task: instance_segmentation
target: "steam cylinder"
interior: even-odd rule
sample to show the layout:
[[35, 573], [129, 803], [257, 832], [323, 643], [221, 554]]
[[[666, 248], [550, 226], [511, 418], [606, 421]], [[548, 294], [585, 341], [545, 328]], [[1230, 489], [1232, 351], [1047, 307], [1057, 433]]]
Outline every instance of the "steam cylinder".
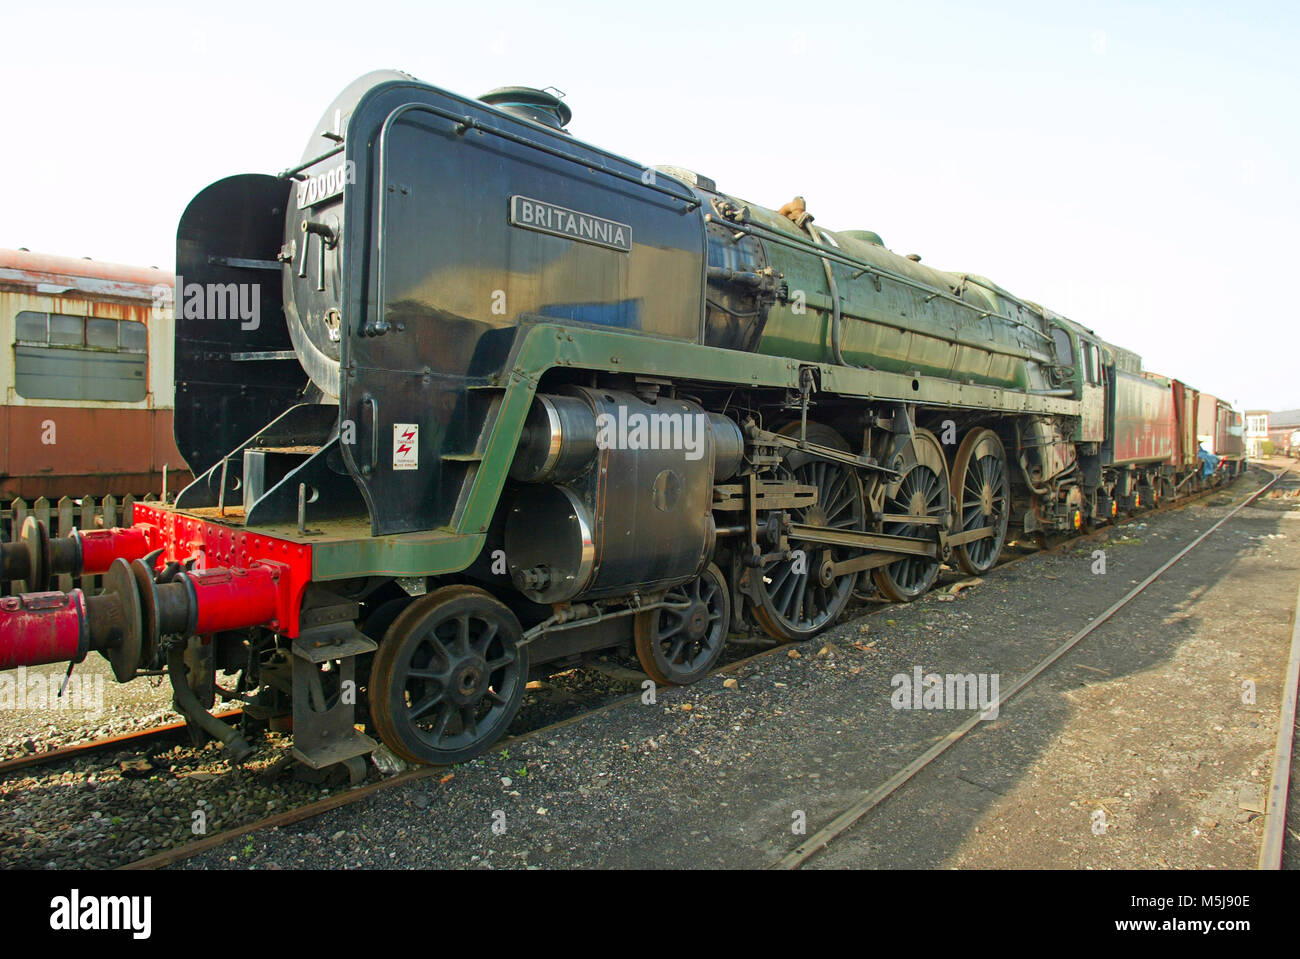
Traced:
[[722, 415], [709, 413], [692, 400], [659, 397], [652, 402], [627, 392], [581, 387], [564, 394], [538, 395], [531, 410], [509, 475], [519, 483], [506, 520], [504, 548], [514, 586], [535, 602], [547, 604], [583, 598], [624, 595], [634, 586], [650, 592], [686, 582], [698, 575], [713, 551], [715, 532], [711, 510], [713, 484], [734, 475], [743, 460], [743, 435], [735, 422]]

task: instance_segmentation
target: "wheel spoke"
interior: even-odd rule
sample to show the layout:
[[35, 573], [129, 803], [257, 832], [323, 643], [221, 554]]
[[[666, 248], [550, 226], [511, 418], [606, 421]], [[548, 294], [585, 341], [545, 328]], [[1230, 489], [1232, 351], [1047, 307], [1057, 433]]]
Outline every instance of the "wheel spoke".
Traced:
[[[983, 523], [980, 478], [974, 461], [959, 456], [960, 476], [956, 491], [951, 488], [948, 474], [941, 465], [937, 470], [929, 464], [943, 461], [943, 455], [936, 439], [926, 430], [918, 429], [912, 441], [914, 445], [910, 466], [906, 466], [895, 496], [888, 499], [885, 512], [895, 515], [942, 519], [949, 511], [951, 498], [956, 497], [956, 528], [963, 531], [977, 528]], [[934, 581], [940, 565], [939, 560], [920, 556], [907, 556], [873, 571], [872, 576], [881, 592], [889, 599], [907, 601], [924, 593]], [[926, 539], [932, 538], [933, 526], [927, 523], [894, 521], [880, 524], [882, 532]]]
[[690, 683], [704, 675], [722, 652], [726, 637], [729, 618], [730, 598], [724, 581], [715, 566], [709, 564], [702, 576], [682, 589], [682, 596], [690, 605], [677, 613], [676, 621], [671, 631], [664, 628], [665, 619], [655, 610], [640, 613], [636, 619], [635, 642], [637, 655], [645, 671], [658, 681], [679, 684]]
[[409, 719], [413, 722], [417, 720], [429, 712], [443, 701], [443, 697], [441, 691], [437, 693], [432, 693], [427, 695], [417, 704], [409, 707], [408, 712]]
[[464, 732], [472, 736], [477, 736], [478, 731], [476, 709], [475, 705], [468, 705], [461, 708], [460, 713]]
[[676, 618], [676, 624], [670, 629], [661, 629], [660, 634], [664, 639], [681, 633], [686, 626], [686, 620], [684, 615], [678, 614]]
[[769, 593], [774, 593], [782, 587], [793, 571], [793, 561], [784, 561], [779, 568], [778, 573], [774, 573], [768, 589]]
[[443, 701], [437, 724], [433, 732], [434, 740], [440, 740], [444, 736], [450, 721], [455, 712], [453, 705], [448, 701]]
[[802, 580], [806, 579], [806, 574], [795, 574], [788, 578], [781, 592], [775, 597], [775, 604], [783, 616], [788, 616], [790, 603]]
[[472, 645], [475, 652], [482, 654], [487, 648], [490, 642], [495, 638], [499, 631], [499, 626], [494, 623], [487, 626], [474, 641]]
[[968, 573], [982, 573], [991, 567], [1002, 549], [1008, 517], [1008, 498], [1006, 484], [1006, 467], [996, 439], [991, 433], [977, 439], [969, 453], [958, 458], [963, 474], [957, 506], [963, 530], [986, 530], [991, 534], [956, 547], [955, 554], [959, 565]]
[[[792, 562], [788, 560], [774, 562], [764, 570], [755, 611], [761, 625], [773, 636], [782, 639], [800, 639], [812, 634], [837, 617], [849, 600], [858, 574], [848, 573], [836, 577], [829, 588], [822, 586], [817, 571], [828, 556], [833, 563], [858, 554], [858, 550], [841, 546], [813, 549], [810, 544], [803, 544], [810, 568], [801, 573], [794, 572]], [[809, 459], [794, 466], [778, 467], [780, 480], [814, 487], [817, 499], [811, 507], [794, 511], [797, 521], [826, 529], [865, 531], [865, 508], [861, 483], [855, 470], [842, 464], [821, 459]], [[809, 424], [807, 435], [810, 442], [846, 451], [851, 448], [837, 433], [819, 424]], [[786, 455], [796, 459], [804, 454], [794, 452]]]
[[825, 509], [828, 519], [839, 515], [844, 509], [852, 507], [854, 499], [852, 492], [848, 487], [849, 477], [846, 472], [841, 472], [839, 481], [827, 494], [826, 501], [829, 505]]
[[800, 578], [798, 594], [793, 609], [794, 617], [797, 622], [804, 622], [812, 618], [804, 615], [804, 600], [810, 575], [805, 575]]

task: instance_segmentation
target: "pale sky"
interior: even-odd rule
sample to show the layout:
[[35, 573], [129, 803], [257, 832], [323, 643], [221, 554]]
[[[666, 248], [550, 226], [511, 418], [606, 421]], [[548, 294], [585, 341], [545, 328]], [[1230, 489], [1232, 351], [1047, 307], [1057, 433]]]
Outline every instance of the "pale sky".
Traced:
[[0, 67], [7, 113], [0, 156], [0, 245], [173, 269], [175, 224], [187, 201], [209, 182], [239, 172], [278, 172], [297, 160], [318, 116], [348, 81], [374, 68], [397, 68], [457, 93], [475, 95], [501, 85], [555, 86], [568, 94], [574, 136], [643, 163], [685, 165], [715, 179], [721, 190], [774, 209], [799, 193], [826, 229], [875, 229], [897, 253], [919, 253], [931, 266], [984, 274], [1016, 294], [1061, 312], [1142, 355], [1146, 365], [1247, 408], [1300, 408], [1300, 149], [1300, 5], [1285, 2], [1088, 4], [911, 2], [665, 4], [532, 2], [370, 3], [29, 4], [0, 13], [6, 44]]

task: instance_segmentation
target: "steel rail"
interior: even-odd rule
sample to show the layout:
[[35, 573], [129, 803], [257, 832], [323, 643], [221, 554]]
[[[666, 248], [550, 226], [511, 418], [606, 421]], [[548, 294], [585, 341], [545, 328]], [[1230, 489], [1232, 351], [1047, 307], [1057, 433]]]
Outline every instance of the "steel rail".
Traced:
[[1270, 481], [1252, 494], [1152, 573], [1099, 616], [1067, 640], [1015, 682], [1007, 692], [999, 695], [992, 704], [957, 727], [885, 782], [843, 812], [770, 867], [774, 869], [797, 869], [841, 835], [975, 728], [990, 712], [994, 714], [1033, 680], [1121, 610], [1229, 520], [1272, 488], [1287, 472], [1275, 473]]
[[[21, 769], [74, 760], [85, 755], [133, 745], [155, 738], [163, 738], [185, 732], [187, 723], [180, 722], [58, 748], [15, 758], [0, 762], [0, 778], [5, 778]], [[241, 714], [241, 709], [213, 714], [219, 720], [238, 718]]]

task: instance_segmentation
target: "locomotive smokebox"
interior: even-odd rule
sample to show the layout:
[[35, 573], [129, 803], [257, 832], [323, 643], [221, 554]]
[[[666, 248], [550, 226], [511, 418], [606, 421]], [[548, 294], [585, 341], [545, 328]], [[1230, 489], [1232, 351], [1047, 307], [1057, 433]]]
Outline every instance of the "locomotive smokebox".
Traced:
[[733, 476], [743, 459], [743, 438], [738, 426], [726, 416], [709, 413], [691, 400], [664, 397], [651, 402], [622, 391], [576, 388], [568, 395], [539, 395], [534, 402], [511, 471], [512, 478], [525, 484], [516, 493], [505, 527], [505, 551], [514, 586], [538, 604], [622, 595], [631, 587], [653, 592], [697, 577], [713, 551], [715, 532], [711, 511], [713, 482]]

